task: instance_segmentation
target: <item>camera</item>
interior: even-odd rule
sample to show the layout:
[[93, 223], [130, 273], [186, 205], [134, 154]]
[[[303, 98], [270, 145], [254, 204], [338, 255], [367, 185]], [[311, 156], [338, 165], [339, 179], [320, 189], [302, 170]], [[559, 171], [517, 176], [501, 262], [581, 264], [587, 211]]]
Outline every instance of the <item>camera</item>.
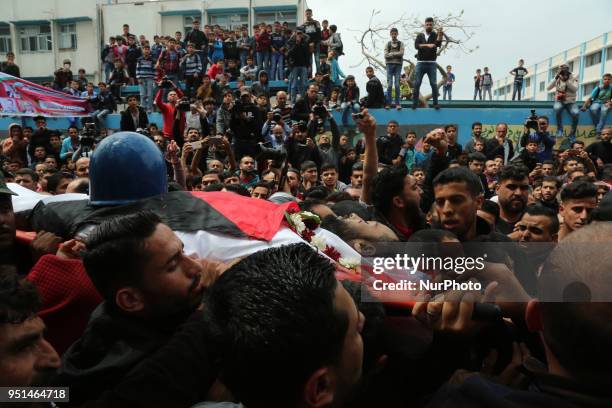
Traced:
[[305, 121], [299, 121], [297, 125], [299, 131], [302, 132], [303, 132], [307, 131], [308, 127]]
[[538, 117], [536, 114], [536, 109], [532, 109], [530, 110], [531, 114], [527, 119], [525, 126], [529, 129], [538, 130]]
[[180, 99], [176, 106], [176, 108], [180, 111], [186, 112], [191, 110], [191, 104], [188, 98], [183, 98], [181, 99]]
[[324, 105], [324, 94], [320, 93], [317, 94], [317, 99], [314, 106], [313, 106], [312, 110], [315, 116], [324, 119], [327, 117], [328, 111], [326, 107]]
[[279, 123], [282, 119], [282, 117], [279, 109], [275, 109], [274, 111], [273, 109], [273, 114], [272, 119], [274, 122]]
[[164, 76], [160, 82], [159, 86], [162, 88], [167, 89], [169, 89], [173, 87], [172, 83], [171, 82], [168, 78], [167, 76]]
[[81, 133], [79, 136], [79, 143], [81, 147], [83, 152], [87, 152], [91, 150], [96, 142], [98, 136], [98, 132], [95, 123], [86, 123], [81, 131]]

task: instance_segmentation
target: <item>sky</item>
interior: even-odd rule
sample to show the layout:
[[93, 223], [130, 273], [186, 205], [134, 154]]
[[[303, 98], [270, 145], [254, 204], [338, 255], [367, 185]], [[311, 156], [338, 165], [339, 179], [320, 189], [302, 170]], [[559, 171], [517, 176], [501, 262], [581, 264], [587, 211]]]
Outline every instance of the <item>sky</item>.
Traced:
[[[453, 99], [471, 99], [473, 95], [473, 77], [477, 68], [489, 67], [494, 80], [502, 79], [516, 66], [519, 59], [523, 57], [526, 66], [533, 65], [565, 50], [612, 30], [612, 0], [515, 0], [509, 1], [487, 0], [439, 0], [435, 1], [393, 0], [378, 0], [371, 2], [344, 0], [307, 0], [308, 6], [313, 9], [314, 18], [320, 21], [326, 19], [332, 24], [336, 24], [343, 40], [345, 55], [338, 60], [344, 72], [354, 74], [361, 88], [365, 88], [365, 62], [354, 68], [362, 59], [356, 31], [366, 31], [373, 10], [381, 11], [374, 19], [375, 25], [387, 25], [403, 15], [408, 18], [417, 17], [423, 20], [428, 16], [445, 16], [449, 13], [458, 14], [464, 9], [463, 19], [466, 25], [474, 26], [468, 30], [475, 34], [466, 45], [470, 48], [479, 47], [470, 54], [452, 50], [437, 58], [441, 66], [452, 65], [457, 80], [453, 88]], [[406, 56], [415, 62], [413, 41], [406, 45]], [[429, 85], [426, 77], [421, 93], [429, 93]], [[377, 74], [382, 81], [386, 83], [385, 75]]]

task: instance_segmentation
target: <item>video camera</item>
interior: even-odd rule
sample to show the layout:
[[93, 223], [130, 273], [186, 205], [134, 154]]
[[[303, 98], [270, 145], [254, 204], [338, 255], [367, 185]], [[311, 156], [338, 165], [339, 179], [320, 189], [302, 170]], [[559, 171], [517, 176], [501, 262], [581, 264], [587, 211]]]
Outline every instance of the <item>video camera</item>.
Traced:
[[176, 110], [177, 109], [180, 111], [186, 112], [191, 110], [191, 103], [188, 98], [185, 97], [180, 99], [176, 106]]
[[96, 142], [99, 135], [95, 123], [86, 123], [81, 131], [81, 133], [79, 136], [79, 143], [81, 147], [83, 152], [87, 152], [91, 150]]
[[525, 125], [528, 129], [532, 129], [536, 131], [538, 130], [538, 117], [535, 109], [530, 109], [531, 114], [527, 119], [525, 123]]
[[165, 89], [169, 89], [173, 87], [173, 85], [172, 83], [167, 76], [164, 76], [161, 80], [159, 86], [160, 87]]
[[328, 114], [328, 110], [327, 109], [324, 105], [324, 94], [320, 93], [317, 94], [317, 99], [314, 106], [313, 105], [312, 111], [315, 116], [323, 121], [324, 121]]

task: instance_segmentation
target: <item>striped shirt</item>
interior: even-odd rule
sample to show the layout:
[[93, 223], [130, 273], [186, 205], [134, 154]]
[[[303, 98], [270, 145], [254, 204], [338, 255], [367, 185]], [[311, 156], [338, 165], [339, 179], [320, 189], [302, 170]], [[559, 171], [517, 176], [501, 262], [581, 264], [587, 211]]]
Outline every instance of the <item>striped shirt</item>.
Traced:
[[154, 67], [155, 65], [155, 60], [150, 56], [147, 58], [143, 57], [138, 58], [136, 68], [136, 79], [151, 79], [155, 78], [155, 71]]
[[181, 64], [184, 68], [184, 72], [185, 76], [192, 76], [195, 74], [200, 74], [202, 71], [202, 65], [200, 57], [198, 54], [194, 53], [195, 54], [186, 54]]

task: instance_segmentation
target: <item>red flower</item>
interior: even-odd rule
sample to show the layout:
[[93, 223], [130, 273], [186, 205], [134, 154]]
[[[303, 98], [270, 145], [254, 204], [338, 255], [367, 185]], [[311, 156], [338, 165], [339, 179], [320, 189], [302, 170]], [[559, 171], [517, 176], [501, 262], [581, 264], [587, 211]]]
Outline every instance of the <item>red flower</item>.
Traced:
[[302, 233], [302, 238], [308, 242], [311, 242], [312, 237], [316, 234], [315, 233], [313, 230], [306, 228]]
[[328, 245], [326, 245], [325, 249], [323, 252], [330, 258], [337, 262], [339, 262], [339, 260], [341, 256], [340, 252], [333, 247]]

